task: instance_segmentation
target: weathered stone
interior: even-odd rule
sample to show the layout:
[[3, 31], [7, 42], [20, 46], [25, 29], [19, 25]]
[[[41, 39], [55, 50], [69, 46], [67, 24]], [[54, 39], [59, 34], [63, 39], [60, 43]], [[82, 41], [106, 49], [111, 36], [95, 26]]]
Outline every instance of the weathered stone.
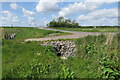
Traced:
[[53, 47], [56, 51], [56, 54], [62, 57], [75, 56], [75, 55], [77, 51], [75, 43], [71, 41], [48, 41], [50, 42], [45, 42], [41, 45], [49, 45]]

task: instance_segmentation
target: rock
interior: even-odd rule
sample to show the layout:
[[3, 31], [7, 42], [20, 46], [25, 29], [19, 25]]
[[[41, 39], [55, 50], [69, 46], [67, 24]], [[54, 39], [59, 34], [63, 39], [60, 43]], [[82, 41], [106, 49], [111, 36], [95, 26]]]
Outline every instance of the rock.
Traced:
[[52, 33], [47, 36], [55, 36], [61, 34], [59, 33]]
[[66, 60], [68, 58], [65, 57], [61, 57], [62, 60]]
[[66, 58], [70, 56], [75, 56], [75, 55], [77, 51], [75, 43], [71, 41], [48, 41], [50, 42], [45, 42], [41, 44], [44, 45], [49, 45], [53, 47], [56, 51], [56, 54], [59, 56], [64, 57], [62, 58], [66, 57]]

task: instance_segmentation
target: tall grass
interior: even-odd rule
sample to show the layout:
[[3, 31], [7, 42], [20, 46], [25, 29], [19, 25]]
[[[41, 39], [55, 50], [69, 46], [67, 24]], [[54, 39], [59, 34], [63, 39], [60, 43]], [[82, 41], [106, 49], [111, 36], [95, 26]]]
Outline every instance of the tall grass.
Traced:
[[70, 58], [64, 62], [67, 64], [68, 68], [70, 68], [74, 73], [75, 71], [75, 77], [80, 78], [104, 78], [108, 79], [112, 78], [116, 79], [120, 78], [120, 65], [118, 61], [119, 58], [120, 60], [119, 53], [119, 49], [117, 48], [118, 46], [117, 47], [118, 41], [118, 37], [116, 36], [114, 36], [110, 45], [106, 44], [108, 45], [105, 44], [106, 42], [107, 37], [105, 35], [102, 35], [98, 36], [88, 36], [84, 38], [81, 38], [76, 40], [76, 44], [78, 49], [78, 53], [75, 58]]

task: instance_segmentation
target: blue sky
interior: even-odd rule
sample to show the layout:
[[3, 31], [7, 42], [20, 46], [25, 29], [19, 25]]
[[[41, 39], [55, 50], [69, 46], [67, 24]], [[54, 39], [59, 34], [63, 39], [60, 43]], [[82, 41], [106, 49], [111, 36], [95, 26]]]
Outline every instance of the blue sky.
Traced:
[[68, 18], [72, 20], [76, 20], [79, 24], [79, 25], [86, 26], [99, 26], [110, 25], [108, 26], [118, 25], [118, 3], [117, 1], [111, 2], [107, 2], [104, 0], [101, 1], [103, 2], [88, 2], [91, 0], [86, 0], [83, 2], [57, 2], [54, 0], [51, 2], [46, 2], [42, 0], [41, 0], [37, 2], [2, 2], [2, 10], [0, 16], [0, 21], [2, 24], [3, 25], [23, 26], [47, 26], [45, 25], [51, 21], [51, 20], [56, 19], [56, 18], [61, 16], [65, 18]]

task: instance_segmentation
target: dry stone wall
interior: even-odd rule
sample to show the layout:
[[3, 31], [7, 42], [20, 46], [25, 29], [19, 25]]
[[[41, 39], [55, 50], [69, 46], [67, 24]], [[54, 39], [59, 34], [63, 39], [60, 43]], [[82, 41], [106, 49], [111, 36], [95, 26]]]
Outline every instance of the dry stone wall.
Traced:
[[49, 45], [53, 47], [55, 49], [55, 53], [59, 56], [64, 57], [75, 56], [75, 55], [77, 51], [75, 43], [71, 41], [49, 41], [47, 42], [43, 42], [42, 45], [45, 45], [43, 46], [48, 45]]

